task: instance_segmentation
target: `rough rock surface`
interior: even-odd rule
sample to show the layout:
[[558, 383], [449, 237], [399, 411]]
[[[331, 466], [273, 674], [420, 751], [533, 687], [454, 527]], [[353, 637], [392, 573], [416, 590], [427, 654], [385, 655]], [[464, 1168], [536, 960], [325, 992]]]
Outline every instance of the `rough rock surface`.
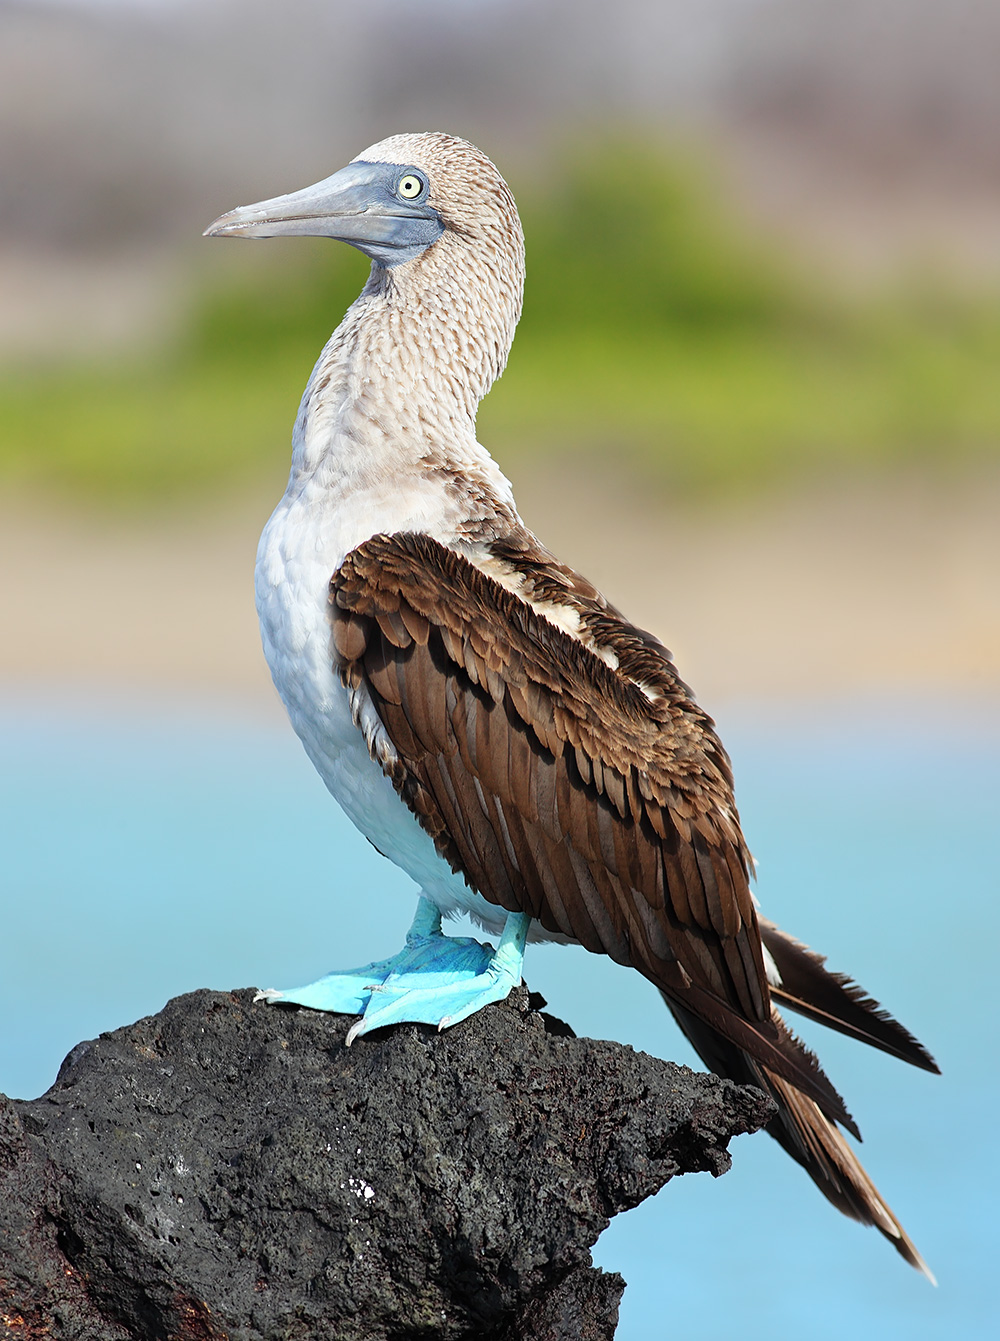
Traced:
[[384, 1030], [344, 1048], [347, 1018], [252, 1004], [252, 992], [197, 992], [171, 1001], [161, 1013], [74, 1048], [49, 1093], [31, 1102], [0, 1099], [0, 1323], [11, 1337], [109, 1341], [378, 1341], [493, 1338], [497, 1341], [602, 1341], [613, 1336], [624, 1281], [593, 1268], [589, 1250], [613, 1215], [652, 1194], [678, 1172], [727, 1170], [729, 1137], [761, 1127], [772, 1111], [762, 1094], [609, 1043], [575, 1038], [566, 1027], [530, 1009], [525, 990], [443, 1034], [413, 1024]]

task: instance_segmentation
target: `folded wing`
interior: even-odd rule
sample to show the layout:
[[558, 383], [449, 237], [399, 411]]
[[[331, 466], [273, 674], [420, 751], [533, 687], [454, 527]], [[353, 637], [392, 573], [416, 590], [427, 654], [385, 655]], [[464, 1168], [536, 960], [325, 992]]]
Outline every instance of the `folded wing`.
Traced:
[[650, 639], [605, 610], [606, 645], [643, 643], [645, 683], [624, 675], [619, 658], [598, 654], [457, 553], [423, 535], [377, 536], [349, 554], [331, 584], [333, 640], [339, 671], [354, 695], [359, 719], [370, 702], [392, 748], [375, 754], [446, 860], [487, 900], [509, 911], [525, 911], [547, 928], [639, 970], [672, 1000], [811, 1098], [828, 1117], [856, 1129], [841, 1100], [810, 1054], [773, 1014], [748, 876], [750, 863], [733, 802], [729, 762], [709, 719], [691, 700], [665, 652], [650, 664]]

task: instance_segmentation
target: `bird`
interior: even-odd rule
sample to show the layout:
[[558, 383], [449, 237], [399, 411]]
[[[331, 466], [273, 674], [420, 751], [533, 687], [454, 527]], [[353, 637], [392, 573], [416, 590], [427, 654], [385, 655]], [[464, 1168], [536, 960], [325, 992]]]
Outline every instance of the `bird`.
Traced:
[[[711, 717], [699, 706], [660, 639], [634, 625], [585, 578], [553, 555], [520, 519], [510, 483], [476, 435], [477, 407], [505, 367], [522, 306], [525, 241], [513, 194], [489, 157], [457, 135], [433, 132], [393, 134], [315, 185], [223, 213], [204, 233], [212, 237], [323, 236], [349, 244], [372, 261], [367, 282], [315, 362], [295, 419], [288, 487], [262, 532], [254, 574], [264, 654], [295, 731], [329, 791], [373, 847], [411, 876], [420, 890], [412, 926], [399, 953], [295, 989], [266, 989], [257, 998], [357, 1016], [346, 1042], [384, 1025], [406, 1021], [449, 1027], [507, 995], [520, 982], [526, 942], [577, 943], [647, 977], [711, 1071], [765, 1091], [777, 1106], [768, 1130], [839, 1211], [880, 1231], [910, 1265], [934, 1277], [844, 1137], [860, 1133], [837, 1090], [779, 1012], [787, 1008], [930, 1072], [939, 1068], [921, 1043], [853, 981], [759, 913], [750, 882], [755, 873], [734, 800], [732, 766]], [[442, 919], [467, 913], [497, 944], [444, 934]]]

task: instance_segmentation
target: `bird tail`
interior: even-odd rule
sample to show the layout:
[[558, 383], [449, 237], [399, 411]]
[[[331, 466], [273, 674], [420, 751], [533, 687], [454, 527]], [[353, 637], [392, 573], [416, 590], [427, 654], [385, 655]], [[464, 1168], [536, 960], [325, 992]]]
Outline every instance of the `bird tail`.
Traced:
[[774, 964], [780, 984], [771, 986], [772, 1000], [817, 1022], [881, 1050], [922, 1069], [939, 1074], [938, 1065], [920, 1042], [861, 988], [846, 976], [826, 969], [825, 959], [766, 919], [758, 918], [763, 943]]
[[[663, 993], [667, 1006], [705, 1063], [714, 1073], [761, 1089], [774, 1100], [778, 1111], [766, 1128], [790, 1156], [803, 1167], [826, 1198], [845, 1215], [878, 1229], [910, 1264], [936, 1283], [927, 1265], [863, 1167], [844, 1135], [813, 1099], [694, 1014]], [[798, 966], [787, 992], [773, 988], [773, 998], [827, 1024], [926, 1069], [937, 1071], [936, 1063], [913, 1037], [848, 979], [826, 972], [821, 959], [770, 924], [761, 924], [763, 940], [780, 965], [785, 960]], [[775, 1010], [775, 1021], [783, 1035], [793, 1041]], [[773, 945], [779, 944], [780, 955], [774, 955]]]

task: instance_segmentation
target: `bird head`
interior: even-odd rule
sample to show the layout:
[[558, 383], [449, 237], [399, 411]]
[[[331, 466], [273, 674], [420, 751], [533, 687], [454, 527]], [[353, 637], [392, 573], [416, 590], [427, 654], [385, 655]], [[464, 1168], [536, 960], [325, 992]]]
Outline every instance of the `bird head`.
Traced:
[[324, 236], [348, 243], [373, 259], [372, 275], [361, 298], [389, 304], [397, 315], [409, 314], [407, 343], [426, 342], [448, 348], [434, 355], [443, 377], [460, 368], [464, 391], [477, 403], [504, 367], [521, 308], [524, 277], [524, 237], [513, 196], [494, 164], [478, 148], [455, 136], [436, 132], [395, 135], [369, 147], [338, 172], [308, 188], [227, 212], [205, 230], [205, 236], [262, 238], [291, 235]]
[[513, 196], [492, 162], [474, 145], [445, 133], [398, 134], [369, 147], [338, 172], [304, 189], [232, 210], [218, 218], [205, 231], [205, 236], [263, 238], [292, 235], [329, 237], [355, 246], [383, 268], [394, 268], [417, 259], [450, 233], [468, 244], [485, 243], [503, 251], [524, 246]]

